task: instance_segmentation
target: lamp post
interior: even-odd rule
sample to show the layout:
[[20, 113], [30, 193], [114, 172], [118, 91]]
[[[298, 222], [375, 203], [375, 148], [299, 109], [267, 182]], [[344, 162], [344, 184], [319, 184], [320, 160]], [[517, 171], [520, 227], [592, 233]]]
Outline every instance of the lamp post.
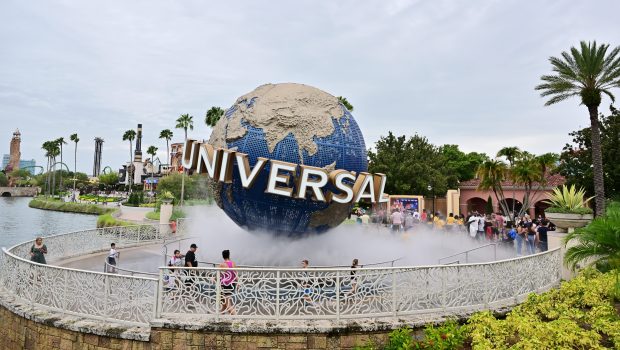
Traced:
[[432, 215], [434, 219], [435, 213], [435, 194], [433, 186], [429, 184], [427, 188], [429, 192], [431, 192], [433, 197], [432, 208]]

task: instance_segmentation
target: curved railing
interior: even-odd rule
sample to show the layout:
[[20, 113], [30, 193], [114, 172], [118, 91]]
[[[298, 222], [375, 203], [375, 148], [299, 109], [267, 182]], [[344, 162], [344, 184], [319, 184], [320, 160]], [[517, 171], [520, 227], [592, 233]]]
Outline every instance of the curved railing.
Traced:
[[[307, 269], [243, 268], [232, 269], [208, 268], [160, 268], [160, 286], [157, 315], [163, 317], [174, 318], [178, 316], [202, 318], [298, 319], [326, 319], [396, 317], [419, 314], [473, 311], [516, 304], [532, 292], [539, 292], [550, 288], [560, 282], [560, 249], [514, 259], [479, 264], [373, 268], [351, 269], [331, 269], [327, 268]], [[233, 271], [237, 276], [232, 288], [223, 287], [222, 280]], [[230, 307], [223, 310], [225, 303]]]
[[[16, 245], [8, 249], [3, 248], [0, 257], [0, 288], [19, 301], [28, 304], [86, 318], [100, 319], [136, 325], [146, 325], [154, 316], [156, 301], [158, 278], [137, 277], [65, 268], [52, 265], [37, 264], [29, 260], [29, 254], [33, 241], [28, 241]], [[137, 225], [86, 230], [43, 237], [48, 250], [47, 261], [53, 263], [64, 259], [108, 250], [113, 242], [120, 248], [160, 242], [173, 236], [168, 225]]]
[[[230, 269], [210, 268], [180, 268], [160, 267], [158, 277], [140, 277], [87, 271], [33, 263], [28, 258], [28, 250], [33, 242], [24, 242], [0, 253], [0, 290], [4, 290], [3, 297], [12, 298], [18, 302], [82, 317], [138, 325], [147, 325], [154, 318], [214, 320], [231, 319], [277, 320], [282, 319], [334, 319], [395, 317], [436, 313], [449, 314], [515, 305], [532, 292], [541, 292], [557, 284], [560, 280], [561, 260], [559, 249], [514, 259], [474, 264], [403, 267], [343, 268], [234, 268], [233, 288], [222, 286]], [[116, 242], [120, 249], [130, 245], [149, 244], [173, 237], [166, 225], [88, 230], [54, 236], [44, 237], [51, 261], [108, 249], [111, 242]]]

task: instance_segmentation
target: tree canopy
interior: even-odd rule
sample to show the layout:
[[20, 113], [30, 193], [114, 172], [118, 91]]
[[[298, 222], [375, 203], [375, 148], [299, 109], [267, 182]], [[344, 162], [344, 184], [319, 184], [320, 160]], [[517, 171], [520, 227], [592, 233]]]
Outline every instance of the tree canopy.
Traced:
[[[584, 188], [588, 197], [593, 196], [594, 192], [592, 161], [592, 154], [591, 149], [592, 145], [590, 127], [579, 129], [568, 134], [572, 137], [572, 142], [565, 145], [560, 156], [560, 164], [557, 170], [560, 174], [567, 178], [567, 185], [574, 185]], [[600, 124], [604, 180], [607, 196], [612, 198], [617, 197], [620, 191], [620, 111], [610, 105], [610, 112], [608, 116], [600, 115]]]

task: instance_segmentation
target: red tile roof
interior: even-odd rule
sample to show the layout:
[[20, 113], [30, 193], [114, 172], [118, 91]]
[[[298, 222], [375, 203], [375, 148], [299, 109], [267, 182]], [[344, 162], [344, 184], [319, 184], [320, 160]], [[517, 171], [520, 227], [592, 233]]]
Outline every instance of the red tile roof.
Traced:
[[[563, 176], [559, 174], [553, 175], [547, 175], [547, 183], [545, 188], [553, 188], [565, 184], [566, 180]], [[477, 188], [480, 183], [480, 179], [473, 179], [466, 181], [460, 182], [458, 188]], [[502, 183], [502, 187], [513, 187], [513, 183], [509, 181], [505, 181]], [[523, 186], [517, 184], [516, 188], [522, 188]], [[535, 182], [534, 186], [535, 188], [539, 185]]]

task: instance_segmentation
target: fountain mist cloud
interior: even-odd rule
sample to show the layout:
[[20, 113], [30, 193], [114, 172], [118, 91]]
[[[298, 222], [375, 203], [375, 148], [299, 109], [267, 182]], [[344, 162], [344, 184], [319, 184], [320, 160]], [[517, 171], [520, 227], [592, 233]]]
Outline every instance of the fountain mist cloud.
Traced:
[[[190, 220], [189, 235], [197, 238], [186, 241], [185, 246], [195, 242], [198, 246], [197, 256], [200, 261], [217, 262], [221, 261], [221, 251], [228, 248], [231, 252], [231, 258], [239, 265], [274, 266], [299, 266], [302, 259], [309, 259], [311, 266], [320, 266], [349, 265], [354, 258], [359, 259], [361, 265], [388, 261], [400, 258], [394, 265], [433, 265], [438, 263], [438, 259], [453, 254], [459, 253], [486, 243], [475, 241], [462, 232], [438, 232], [427, 229], [425, 225], [419, 225], [405, 234], [393, 234], [388, 228], [371, 225], [367, 227], [355, 224], [349, 225], [342, 225], [325, 233], [309, 235], [301, 238], [292, 238], [274, 235], [268, 232], [246, 231], [230, 220], [222, 210], [215, 206], [201, 206], [188, 208]], [[493, 260], [493, 247], [487, 247], [469, 254], [469, 262], [478, 262]], [[497, 259], [512, 257], [513, 249], [498, 248]], [[464, 264], [464, 256], [458, 256], [441, 262], [446, 263], [458, 260]]]

